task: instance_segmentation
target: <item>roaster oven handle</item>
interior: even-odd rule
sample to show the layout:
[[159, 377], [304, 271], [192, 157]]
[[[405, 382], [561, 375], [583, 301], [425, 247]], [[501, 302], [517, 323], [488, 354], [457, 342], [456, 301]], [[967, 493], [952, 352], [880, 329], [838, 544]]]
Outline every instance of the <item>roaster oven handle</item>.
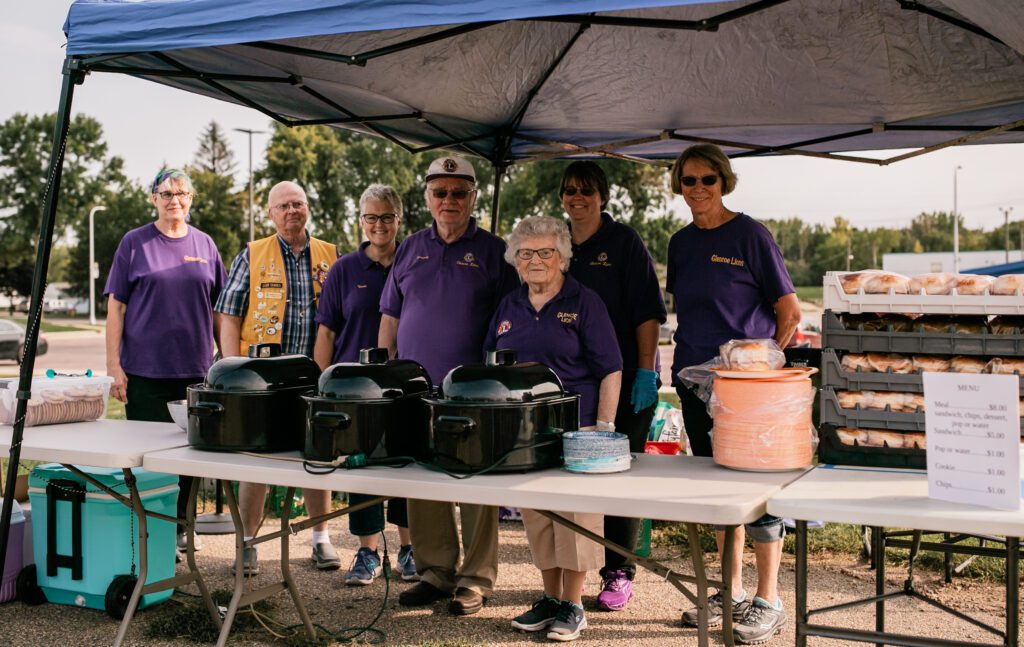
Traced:
[[465, 434], [470, 432], [476, 425], [475, 421], [469, 417], [441, 415], [436, 418], [435, 428], [438, 432], [453, 434]]
[[319, 411], [312, 415], [312, 422], [314, 427], [320, 429], [347, 429], [351, 424], [351, 418], [348, 414], [343, 412], [323, 411]]
[[222, 404], [214, 402], [199, 402], [188, 408], [188, 413], [200, 418], [204, 418], [218, 416], [223, 413], [224, 409]]

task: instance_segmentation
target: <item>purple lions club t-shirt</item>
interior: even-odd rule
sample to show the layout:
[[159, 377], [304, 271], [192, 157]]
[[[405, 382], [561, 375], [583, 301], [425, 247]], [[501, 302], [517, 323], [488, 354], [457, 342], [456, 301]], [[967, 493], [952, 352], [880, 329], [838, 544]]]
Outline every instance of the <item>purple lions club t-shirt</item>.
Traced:
[[358, 361], [360, 349], [376, 347], [381, 316], [379, 308], [380, 299], [390, 269], [369, 258], [365, 252], [370, 242], [364, 241], [357, 250], [341, 257], [331, 268], [322, 290], [316, 318], [317, 323], [326, 327], [336, 333], [332, 363]]
[[599, 295], [567, 274], [562, 290], [537, 312], [529, 301], [528, 286], [524, 285], [505, 296], [491, 321], [484, 344], [484, 350], [514, 349], [519, 362], [539, 362], [551, 368], [561, 380], [565, 389], [580, 394], [580, 426], [596, 425], [600, 381], [609, 374], [622, 369], [622, 362], [615, 336], [615, 330], [606, 308]]
[[438, 234], [435, 224], [408, 237], [399, 247], [380, 302], [382, 313], [399, 319], [397, 345], [399, 357], [414, 360], [422, 364], [435, 384], [440, 384], [451, 369], [466, 363], [478, 363], [482, 360], [481, 350], [487, 326], [500, 299], [518, 284], [518, 278], [504, 259], [505, 243], [499, 238], [478, 228], [475, 219], [471, 219], [467, 232], [448, 245]]
[[674, 295], [678, 324], [674, 339], [676, 345], [672, 370], [673, 384], [681, 384], [677, 375], [682, 368], [706, 362], [718, 354], [720, 345], [732, 339], [766, 339], [774, 336], [776, 329], [774, 304], [779, 298], [796, 291], [785, 267], [781, 251], [767, 228], [743, 213], [715, 229], [701, 229], [690, 223], [671, 237], [668, 251], [667, 290]]
[[214, 242], [208, 235], [190, 226], [185, 237], [171, 238], [161, 233], [153, 223], [126, 232], [115, 253], [104, 292], [126, 305], [120, 353], [122, 369], [128, 374], [154, 378], [188, 378], [204, 376], [212, 363], [213, 347], [212, 307], [226, 280], [225, 270]]
[[[666, 309], [652, 259], [638, 234], [630, 227], [616, 221], [607, 213], [601, 213], [602, 224], [598, 231], [580, 245], [573, 244], [569, 273], [585, 286], [596, 292], [604, 303], [614, 326], [623, 361], [623, 397], [628, 397], [638, 365], [637, 326], [652, 319], [662, 323], [666, 322]], [[656, 367], [659, 358], [656, 352]]]

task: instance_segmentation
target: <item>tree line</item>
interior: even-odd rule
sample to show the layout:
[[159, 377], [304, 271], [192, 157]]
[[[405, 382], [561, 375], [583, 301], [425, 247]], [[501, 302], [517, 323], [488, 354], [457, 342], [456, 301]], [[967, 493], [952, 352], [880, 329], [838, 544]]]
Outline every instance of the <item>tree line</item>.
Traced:
[[[268, 188], [284, 178], [296, 181], [307, 190], [313, 235], [337, 242], [342, 252], [353, 250], [360, 240], [357, 199], [365, 187], [374, 181], [392, 185], [402, 195], [405, 206], [404, 231], [412, 232], [430, 223], [420, 179], [429, 157], [412, 155], [389, 141], [323, 126], [290, 128], [275, 123], [262, 160], [255, 169], [256, 237], [271, 233], [264, 204]], [[104, 205], [95, 226], [95, 257], [99, 266], [98, 291], [102, 289], [117, 245], [126, 231], [153, 221], [156, 212], [148, 201], [149, 187], [125, 176], [123, 158], [110, 152], [99, 121], [79, 113], [72, 122], [67, 144], [49, 281], [68, 280], [74, 295], [88, 295], [88, 213], [93, 206]], [[30, 115], [18, 113], [0, 124], [0, 292], [12, 298], [30, 293], [55, 115]], [[830, 225], [809, 225], [798, 218], [763, 221], [777, 239], [796, 285], [819, 285], [825, 270], [846, 269], [848, 254], [853, 268], [880, 266], [883, 253], [945, 251], [952, 249], [952, 215], [940, 212], [919, 214], [907, 228], [860, 229], [840, 216]], [[212, 121], [198, 137], [193, 159], [169, 162], [185, 168], [196, 185], [190, 223], [213, 237], [227, 265], [248, 239], [248, 183], [236, 181], [237, 162], [220, 126]], [[637, 230], [658, 264], [664, 264], [669, 237], [690, 220], [668, 211], [667, 173], [662, 169], [618, 160], [601, 161], [613, 189], [608, 211]], [[518, 219], [530, 215], [562, 215], [557, 189], [566, 161], [546, 161], [512, 166], [502, 181], [499, 234], [507, 234]], [[494, 176], [491, 166], [478, 162], [477, 217], [489, 228]], [[991, 231], [960, 229], [961, 250], [1003, 249], [1005, 230]], [[1022, 236], [1020, 223], [1010, 224], [1011, 242]]]

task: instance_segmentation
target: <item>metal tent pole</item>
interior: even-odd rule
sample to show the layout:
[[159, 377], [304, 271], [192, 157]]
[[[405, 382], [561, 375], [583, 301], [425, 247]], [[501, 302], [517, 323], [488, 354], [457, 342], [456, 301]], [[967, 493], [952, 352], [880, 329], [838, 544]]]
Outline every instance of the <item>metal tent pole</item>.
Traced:
[[491, 215], [491, 233], [497, 235], [498, 227], [501, 182], [507, 167], [504, 165], [495, 165], [494, 184], [494, 189], [492, 198]]
[[24, 430], [24, 422], [31, 386], [47, 271], [50, 258], [64, 155], [64, 148], [69, 128], [74, 85], [84, 82], [84, 74], [75, 58], [67, 57], [64, 64], [63, 78], [51, 151], [49, 177], [39, 232], [38, 248], [31, 293], [31, 304], [27, 326], [24, 355], [21, 366], [16, 409], [9, 458], [8, 470], [2, 509], [0, 513], [0, 571], [2, 573], [6, 559], [15, 485]]

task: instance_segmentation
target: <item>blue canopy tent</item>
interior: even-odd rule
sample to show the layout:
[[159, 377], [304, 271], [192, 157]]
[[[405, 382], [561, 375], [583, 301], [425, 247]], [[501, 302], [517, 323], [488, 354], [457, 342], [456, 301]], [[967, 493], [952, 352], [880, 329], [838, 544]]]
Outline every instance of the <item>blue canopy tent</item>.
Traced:
[[[793, 154], [884, 165], [953, 144], [1024, 142], [1024, 4], [1013, 0], [771, 0], [422, 0], [415, 2], [371, 0], [78, 0], [71, 6], [65, 27], [68, 44], [43, 213], [7, 485], [13, 488], [29, 392], [73, 93], [91, 72], [126, 74], [251, 107], [286, 125], [325, 124], [379, 136], [415, 153], [444, 148], [481, 157], [496, 167], [493, 227], [502, 172], [512, 163], [576, 155], [616, 156], [648, 163], [662, 163], [693, 142], [716, 142], [734, 157]], [[5, 501], [0, 517], [0, 568], [6, 551], [11, 502]], [[913, 152], [879, 160], [849, 152], [914, 147]]]

